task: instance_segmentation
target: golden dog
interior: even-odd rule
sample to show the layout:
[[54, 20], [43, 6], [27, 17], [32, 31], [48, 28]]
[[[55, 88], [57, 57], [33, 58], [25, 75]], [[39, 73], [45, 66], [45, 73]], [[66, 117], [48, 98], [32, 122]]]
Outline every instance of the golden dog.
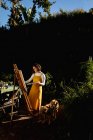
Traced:
[[50, 103], [45, 105], [46, 106], [41, 106], [39, 114], [39, 120], [43, 123], [47, 122], [49, 124], [54, 120], [56, 119], [58, 110], [59, 110], [59, 102], [55, 99], [53, 99]]

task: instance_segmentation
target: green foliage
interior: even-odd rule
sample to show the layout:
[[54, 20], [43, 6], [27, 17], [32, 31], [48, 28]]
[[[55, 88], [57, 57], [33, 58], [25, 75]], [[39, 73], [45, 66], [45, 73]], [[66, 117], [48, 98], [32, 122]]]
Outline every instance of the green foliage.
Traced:
[[8, 20], [8, 25], [11, 27], [20, 26], [18, 25], [23, 25], [24, 21], [22, 19], [22, 14], [18, 6], [13, 6], [15, 7], [11, 8], [10, 12], [11, 10], [11, 14]]
[[56, 94], [56, 85], [54, 81], [53, 77], [48, 71], [46, 74], [46, 83], [43, 89], [43, 95], [44, 99], [43, 100], [44, 104], [49, 102], [50, 101], [54, 98], [55, 98]]
[[[63, 87], [63, 98], [62, 102], [69, 104], [70, 104], [76, 101], [77, 102], [78, 100], [78, 102], [82, 99], [88, 98], [89, 93], [92, 93], [93, 91], [93, 62], [91, 57], [89, 57], [89, 60], [82, 64], [81, 68], [83, 73], [83, 78], [84, 78], [82, 82], [77, 82], [73, 81], [73, 83], [71, 83], [67, 86], [63, 84], [60, 85]], [[81, 75], [82, 77], [82, 73], [80, 73]]]
[[46, 74], [46, 86], [50, 86], [52, 82], [53, 77], [48, 71]]
[[39, 6], [37, 7], [40, 8], [41, 7], [44, 11], [45, 12], [49, 13], [50, 12], [50, 8], [52, 5], [53, 4], [56, 2], [51, 2], [48, 0], [33, 0], [33, 3]]
[[85, 77], [84, 81], [87, 82], [92, 83], [93, 81], [93, 64], [92, 57], [89, 57], [89, 60], [87, 62], [83, 63], [83, 65], [81, 67], [81, 72], [83, 72]]
[[61, 82], [56, 84], [52, 75], [48, 72], [46, 74], [46, 85], [44, 87], [44, 92], [43, 90], [44, 95], [42, 96], [44, 96], [44, 100], [45, 102], [49, 102], [51, 99], [55, 98], [59, 100], [62, 104], [70, 104], [78, 102], [78, 103], [82, 100], [84, 100], [88, 98], [89, 94], [93, 92], [93, 62], [91, 57], [89, 57], [89, 60], [83, 63], [80, 64], [82, 64], [81, 67], [80, 76], [81, 78], [83, 73], [83, 80], [81, 81], [75, 81], [71, 79], [71, 81], [66, 85], [65, 81], [61, 81]]
[[27, 11], [26, 7], [22, 6], [24, 5], [19, 5], [20, 10], [21, 10], [25, 21], [28, 21]]
[[5, 82], [13, 81], [13, 74], [9, 73], [7, 74], [3, 72], [0, 74], [0, 80], [7, 81]]
[[8, 6], [5, 4], [7, 3], [1, 0], [0, 1], [0, 6], [6, 10], [9, 10]]
[[93, 8], [90, 8], [89, 11], [89, 13], [93, 14]]
[[21, 0], [9, 0], [11, 1], [13, 6], [12, 5], [11, 11], [10, 9], [11, 14], [9, 18], [8, 23], [9, 27], [13, 27], [25, 24], [26, 23], [28, 24], [34, 22], [37, 11], [37, 7], [40, 8], [41, 8], [45, 11], [44, 12], [48, 13], [49, 16], [49, 14], [50, 8], [54, 2], [53, 3], [48, 0], [33, 0], [33, 4], [32, 7], [28, 8], [28, 9], [20, 3], [18, 2]]
[[68, 86], [65, 86], [63, 94], [64, 94], [64, 103], [72, 103], [74, 99], [78, 97], [76, 92], [75, 88], [72, 88]]
[[73, 15], [78, 15], [86, 13], [83, 9], [76, 9], [72, 11], [69, 13]]
[[33, 4], [32, 10], [30, 14], [28, 9], [28, 14], [29, 12], [28, 16], [28, 23], [32, 23], [33, 22], [36, 15], [36, 6], [37, 5]]
[[89, 93], [90, 93], [91, 89], [89, 87], [87, 83], [81, 83], [81, 84], [80, 86], [78, 82], [76, 86], [75, 84], [74, 87], [66, 86], [64, 86], [63, 97], [62, 103], [63, 102], [67, 104], [72, 104], [73, 102], [77, 102], [78, 100], [78, 102], [82, 99], [87, 98]]

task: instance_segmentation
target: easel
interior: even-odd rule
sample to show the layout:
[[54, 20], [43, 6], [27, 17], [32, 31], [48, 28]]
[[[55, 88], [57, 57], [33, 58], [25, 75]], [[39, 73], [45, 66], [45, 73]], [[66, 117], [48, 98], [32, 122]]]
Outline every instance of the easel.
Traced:
[[19, 96], [18, 95], [20, 91], [19, 87], [15, 93], [15, 74], [14, 76], [14, 83], [13, 90], [13, 94], [11, 98], [12, 99], [8, 99], [10, 100], [2, 104], [4, 105], [1, 105], [0, 110], [1, 112], [2, 110], [5, 115], [6, 113], [6, 108], [11, 107], [11, 112], [9, 113], [11, 118], [11, 122], [13, 118], [13, 115], [17, 112], [14, 112], [14, 106], [16, 106], [16, 100], [18, 103], [18, 108], [19, 106]]
[[[11, 98], [8, 102], [6, 102], [0, 107], [0, 111], [3, 111], [4, 115], [6, 113], [5, 108], [10, 107], [11, 107], [11, 112], [9, 113], [11, 118], [11, 122], [13, 119], [13, 115], [17, 112], [14, 112], [14, 107], [16, 104], [16, 100], [18, 103], [18, 107], [19, 105], [19, 96], [18, 95], [21, 91], [22, 96], [23, 95], [26, 107], [29, 114], [32, 115], [32, 110], [33, 112], [32, 107], [30, 103], [29, 98], [27, 94], [27, 89], [24, 79], [23, 75], [21, 70], [19, 70], [16, 64], [13, 64], [14, 68], [14, 81], [13, 94]], [[19, 85], [19, 87], [15, 93], [15, 85], [16, 79]]]
[[32, 107], [30, 103], [29, 98], [27, 94], [27, 89], [24, 79], [22, 71], [18, 69], [17, 65], [15, 64], [13, 64], [14, 68], [15, 78], [16, 78], [18, 83], [23, 95], [26, 107], [27, 107], [27, 111], [31, 114], [32, 114]]
[[18, 97], [14, 96], [18, 94], [19, 90], [19, 87], [18, 89], [15, 93], [15, 84], [16, 78], [14, 73], [14, 82], [13, 91], [13, 95], [11, 100], [12, 100], [11, 113], [10, 117], [11, 115], [11, 121], [13, 118], [13, 114], [17, 113], [12, 111], [14, 111], [14, 104], [15, 104], [14, 102], [17, 98], [18, 102], [18, 108], [19, 106], [19, 100], [18, 96], [16, 96]]

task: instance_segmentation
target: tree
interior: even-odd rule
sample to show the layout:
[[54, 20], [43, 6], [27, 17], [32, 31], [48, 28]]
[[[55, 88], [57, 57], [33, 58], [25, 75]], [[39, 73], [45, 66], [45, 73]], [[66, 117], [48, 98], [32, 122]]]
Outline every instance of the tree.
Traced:
[[0, 6], [6, 10], [8, 10], [8, 6], [5, 4], [7, 3], [2, 0], [0, 0]]
[[26, 23], [29, 23], [27, 24], [34, 22], [36, 15], [38, 9], [41, 8], [43, 9], [43, 12], [47, 13], [49, 16], [50, 12], [50, 7], [56, 2], [51, 2], [48, 0], [33, 0], [33, 2], [32, 7], [28, 8], [28, 9], [24, 6], [22, 5], [20, 1], [22, 0], [7, 0], [10, 1], [12, 4], [12, 6], [10, 11], [11, 13], [8, 20], [8, 25], [11, 27], [22, 25]]
[[89, 56], [89, 59], [85, 62], [81, 63], [81, 69], [80, 76], [82, 80], [83, 81], [77, 81], [79, 82], [74, 81], [67, 86], [63, 84], [62, 83], [63, 93], [64, 96], [62, 101], [64, 101], [64, 103], [69, 103], [71, 104], [76, 101], [77, 102], [78, 100], [78, 102], [82, 99], [87, 99], [92, 92], [93, 94], [93, 61], [91, 56]]
[[89, 13], [93, 14], [93, 8], [90, 8], [89, 11]]
[[93, 61], [91, 56], [90, 55], [88, 61], [86, 61], [86, 62], [82, 64], [81, 68], [81, 72], [83, 79], [88, 85], [92, 90], [93, 88]]
[[18, 5], [14, 3], [12, 5], [11, 11], [10, 9], [11, 13], [11, 14], [8, 20], [8, 24], [11, 28], [12, 27], [19, 25], [22, 25], [24, 22], [22, 18], [22, 13], [19, 7], [18, 8], [19, 3]]

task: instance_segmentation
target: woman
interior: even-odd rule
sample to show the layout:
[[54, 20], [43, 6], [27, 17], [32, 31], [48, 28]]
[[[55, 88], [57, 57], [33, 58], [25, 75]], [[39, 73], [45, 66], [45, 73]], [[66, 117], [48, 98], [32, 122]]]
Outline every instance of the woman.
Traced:
[[45, 84], [46, 76], [45, 75], [41, 70], [41, 65], [36, 63], [33, 65], [33, 70], [34, 72], [31, 76], [26, 82], [26, 84], [31, 83], [29, 82], [34, 81], [30, 84], [32, 84], [32, 87], [31, 88], [28, 97], [29, 95], [29, 99], [33, 110], [35, 111], [39, 111], [42, 103], [42, 86], [46, 85]]

